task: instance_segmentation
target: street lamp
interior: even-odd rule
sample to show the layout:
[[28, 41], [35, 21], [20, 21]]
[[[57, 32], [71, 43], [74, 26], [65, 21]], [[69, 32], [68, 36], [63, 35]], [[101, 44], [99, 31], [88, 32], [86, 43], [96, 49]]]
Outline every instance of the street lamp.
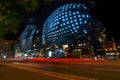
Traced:
[[33, 49], [35, 49], [36, 45], [34, 43], [33, 45]]
[[35, 52], [36, 48], [35, 50], [36, 44], [33, 44], [33, 50], [35, 54]]

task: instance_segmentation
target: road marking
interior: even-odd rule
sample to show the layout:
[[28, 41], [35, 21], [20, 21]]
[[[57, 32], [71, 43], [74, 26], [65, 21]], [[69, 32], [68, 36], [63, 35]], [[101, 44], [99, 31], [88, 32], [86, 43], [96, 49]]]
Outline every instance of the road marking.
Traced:
[[9, 64], [3, 64], [5, 65], [17, 68], [29, 71], [33, 72], [47, 75], [59, 78], [70, 80], [96, 80], [98, 79], [89, 78], [77, 76], [73, 75], [60, 73], [47, 71], [43, 70], [37, 69], [32, 68], [23, 66], [15, 65], [11, 64], [13, 65]]
[[120, 71], [119, 69], [117, 70], [112, 69], [100, 68], [96, 68], [96, 70], [100, 70], [109, 71]]

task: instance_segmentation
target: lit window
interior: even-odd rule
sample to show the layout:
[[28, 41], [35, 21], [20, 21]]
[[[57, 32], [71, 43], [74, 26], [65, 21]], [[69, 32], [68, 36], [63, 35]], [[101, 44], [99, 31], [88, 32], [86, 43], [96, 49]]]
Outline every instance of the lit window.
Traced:
[[64, 18], [64, 16], [61, 17]]
[[78, 29], [79, 29], [79, 26], [75, 27]]
[[67, 27], [70, 28], [70, 26]]
[[63, 23], [64, 26], [67, 24]]
[[76, 16], [72, 16], [75, 18], [76, 18]]
[[77, 30], [75, 29], [77, 28], [73, 27], [74, 30]]
[[79, 21], [83, 20], [81, 19], [83, 18], [79, 18]]
[[80, 7], [80, 4], [78, 4], [77, 7]]
[[73, 14], [69, 13], [69, 17], [70, 16]]
[[84, 9], [87, 9], [87, 7], [84, 7]]
[[72, 6], [72, 5], [71, 3], [69, 6], [70, 10]]
[[73, 8], [76, 8], [76, 4], [75, 5], [74, 3]]
[[62, 17], [59, 17], [59, 21], [61, 18]]
[[73, 15], [75, 15], [75, 12], [73, 12]]
[[72, 19], [72, 17], [69, 18]]
[[87, 22], [88, 21], [84, 21], [85, 25]]
[[66, 19], [62, 19], [63, 23], [65, 20]]
[[79, 14], [79, 11], [75, 12], [78, 14]]
[[84, 28], [83, 32], [86, 34], [87, 34], [87, 32]]
[[87, 19], [89, 16], [90, 15], [86, 15]]
[[64, 28], [67, 29], [67, 27]]
[[61, 28], [60, 31], [62, 31]]
[[81, 15], [78, 15], [78, 17], [81, 17]]
[[57, 15], [60, 17], [61, 15], [62, 14]]
[[78, 22], [76, 22], [75, 25], [78, 25]]
[[66, 18], [66, 21], [68, 21], [68, 18]]
[[69, 21], [66, 23], [69, 24]]
[[65, 15], [67, 15], [67, 12], [65, 12]]
[[58, 18], [55, 20], [58, 21]]
[[56, 23], [59, 24], [59, 22]]
[[82, 17], [85, 17], [85, 15], [82, 15]]
[[77, 22], [77, 19], [74, 19], [74, 22]]
[[76, 25], [72, 24], [73, 27]]
[[71, 14], [71, 11], [68, 12]]
[[73, 23], [72, 19], [70, 22]]
[[74, 31], [77, 32], [77, 30]]
[[68, 17], [68, 15], [65, 15], [65, 17]]
[[79, 23], [82, 24], [82, 22]]

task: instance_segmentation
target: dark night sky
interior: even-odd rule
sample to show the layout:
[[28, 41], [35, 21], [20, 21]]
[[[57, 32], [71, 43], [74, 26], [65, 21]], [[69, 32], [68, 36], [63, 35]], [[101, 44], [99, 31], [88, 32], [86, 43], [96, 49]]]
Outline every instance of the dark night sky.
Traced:
[[109, 0], [110, 1], [106, 0], [97, 0], [96, 3], [94, 11], [95, 15], [98, 17], [105, 27], [108, 33], [109, 40], [112, 36], [116, 41], [119, 41], [120, 43], [120, 36], [119, 38], [120, 33], [118, 28], [120, 27], [118, 27], [119, 25], [118, 26], [119, 22], [118, 24], [119, 18], [118, 19], [119, 14], [118, 11], [120, 10], [117, 4], [119, 3], [117, 1]]
[[[95, 6], [92, 11], [95, 16], [96, 14], [96, 16], [101, 22], [105, 27], [108, 34], [107, 35], [109, 36], [108, 39], [113, 38], [111, 37], [115, 38], [115, 40], [120, 42], [120, 36], [119, 38], [120, 33], [118, 27], [119, 29], [118, 25], [119, 27], [118, 23], [119, 24], [118, 22], [119, 20], [118, 16], [119, 12], [118, 14], [119, 9], [117, 8], [119, 8], [117, 4], [118, 3], [112, 0], [111, 1], [109, 0], [96, 0], [96, 2]], [[38, 14], [42, 15], [43, 16], [38, 20], [42, 20], [44, 21], [45, 18], [48, 17], [48, 14], [50, 14], [53, 9], [53, 8], [50, 9], [49, 5], [47, 5], [47, 7], [42, 5], [41, 9], [40, 10], [39, 12], [38, 10]], [[20, 35], [12, 35], [12, 37], [10, 36], [9, 38], [9, 36], [6, 38], [11, 39], [16, 39], [17, 40], [19, 36]], [[45, 9], [49, 9], [49, 12], [48, 10], [47, 14], [46, 13], [45, 11], [44, 13]], [[47, 15], [44, 15], [42, 14], [46, 14]], [[49, 8], [47, 8], [48, 6]], [[41, 21], [39, 21], [41, 22], [43, 22]]]

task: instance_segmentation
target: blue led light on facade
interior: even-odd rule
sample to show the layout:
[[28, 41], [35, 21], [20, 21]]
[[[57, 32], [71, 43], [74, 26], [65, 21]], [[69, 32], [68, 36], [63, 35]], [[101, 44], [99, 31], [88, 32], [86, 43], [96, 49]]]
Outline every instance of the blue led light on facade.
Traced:
[[76, 22], [75, 25], [78, 25], [78, 22]]
[[68, 18], [64, 19], [67, 21], [68, 21]]
[[83, 32], [86, 34], [87, 34], [87, 32], [84, 28]]
[[[89, 11], [87, 6], [85, 4], [79, 3], [68, 3], [70, 4], [66, 4], [56, 9], [46, 20], [43, 27], [43, 32], [42, 34], [43, 38], [42, 36], [43, 45], [47, 44], [56, 43], [63, 38], [66, 39], [73, 38], [71, 39], [76, 39], [76, 36], [84, 36], [86, 34], [90, 34], [87, 32], [93, 31], [89, 29], [91, 29], [96, 30], [97, 28], [102, 26], [103, 25], [98, 23], [100, 22], [92, 16]], [[86, 26], [90, 26], [94, 28], [89, 28]], [[76, 35], [74, 36], [71, 35]], [[52, 37], [49, 36], [54, 36]], [[70, 37], [67, 36], [72, 36]], [[54, 42], [53, 40], [54, 38]], [[96, 25], [98, 26], [95, 26]], [[52, 33], [53, 32], [55, 33]]]
[[79, 19], [81, 16], [82, 15], [78, 15]]
[[79, 23], [82, 24], [82, 22]]
[[87, 22], [88, 21], [84, 21], [85, 25]]

